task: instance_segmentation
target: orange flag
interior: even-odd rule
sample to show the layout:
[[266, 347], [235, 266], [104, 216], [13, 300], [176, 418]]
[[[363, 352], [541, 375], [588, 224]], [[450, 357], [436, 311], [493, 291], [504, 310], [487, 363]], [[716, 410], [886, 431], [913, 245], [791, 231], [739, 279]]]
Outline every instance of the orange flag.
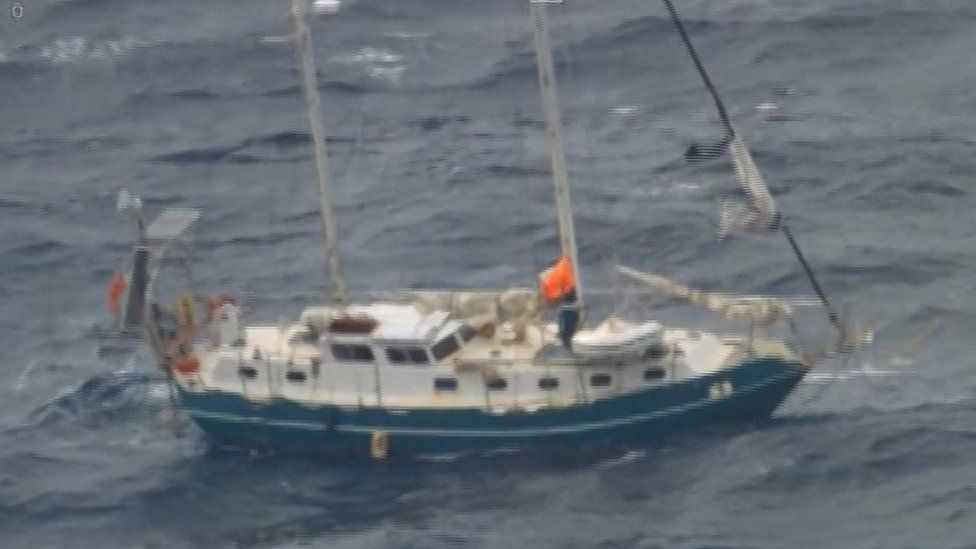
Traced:
[[561, 298], [574, 288], [575, 282], [571, 264], [565, 256], [562, 256], [554, 265], [540, 274], [540, 285], [543, 296], [550, 301], [555, 301]]
[[114, 315], [117, 315], [119, 302], [126, 289], [126, 281], [124, 276], [116, 272], [113, 276], [110, 282], [107, 295], [108, 304], [110, 312]]

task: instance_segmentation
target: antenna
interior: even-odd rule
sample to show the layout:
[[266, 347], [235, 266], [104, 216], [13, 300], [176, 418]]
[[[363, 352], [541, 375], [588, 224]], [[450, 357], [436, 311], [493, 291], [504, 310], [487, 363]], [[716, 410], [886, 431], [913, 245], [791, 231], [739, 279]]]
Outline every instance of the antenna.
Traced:
[[142, 199], [136, 196], [132, 195], [127, 187], [122, 187], [117, 194], [116, 208], [119, 213], [131, 212], [137, 223], [139, 234], [139, 240], [142, 241], [145, 239], [145, 224], [142, 212]]

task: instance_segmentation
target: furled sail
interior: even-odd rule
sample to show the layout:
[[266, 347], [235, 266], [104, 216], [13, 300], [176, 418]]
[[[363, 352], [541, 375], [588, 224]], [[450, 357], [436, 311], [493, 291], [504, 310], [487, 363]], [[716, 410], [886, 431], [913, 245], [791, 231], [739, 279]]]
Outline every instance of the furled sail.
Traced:
[[764, 181], [747, 148], [738, 135], [734, 134], [731, 139], [730, 150], [737, 181], [747, 195], [747, 201], [727, 201], [723, 203], [720, 221], [719, 238], [725, 238], [735, 233], [746, 232], [773, 232], [780, 229], [781, 217], [771, 193]]
[[450, 292], [417, 291], [408, 293], [411, 303], [417, 311], [424, 315], [428, 315], [436, 311], [444, 311], [455, 317], [464, 319], [466, 323], [477, 329], [492, 324], [510, 322], [517, 326], [535, 321], [542, 312], [539, 293], [536, 289], [520, 288], [512, 288], [503, 291], [485, 292], [474, 292], [470, 291]]
[[618, 271], [627, 276], [660, 291], [688, 301], [725, 317], [730, 320], [744, 320], [765, 325], [772, 324], [781, 319], [792, 316], [793, 312], [792, 306], [784, 300], [771, 297], [738, 296], [722, 293], [705, 291], [687, 286], [659, 275], [643, 272], [623, 266], [617, 266]]

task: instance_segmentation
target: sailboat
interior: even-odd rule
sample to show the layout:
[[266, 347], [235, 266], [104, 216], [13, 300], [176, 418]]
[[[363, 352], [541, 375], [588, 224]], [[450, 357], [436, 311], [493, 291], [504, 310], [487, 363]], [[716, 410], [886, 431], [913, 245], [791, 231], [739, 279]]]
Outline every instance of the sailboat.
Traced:
[[[801, 355], [782, 341], [765, 336], [765, 327], [790, 316], [795, 303], [768, 297], [742, 298], [692, 289], [651, 274], [620, 266], [622, 273], [656, 290], [692, 300], [750, 327], [745, 334], [725, 335], [666, 325], [657, 319], [590, 318], [577, 251], [546, 11], [554, 0], [533, 0], [529, 3], [543, 113], [546, 121], [560, 245], [557, 262], [541, 276], [537, 287], [485, 291], [417, 290], [377, 294], [366, 299], [350, 300], [346, 292], [331, 199], [306, 0], [292, 0], [296, 47], [313, 143], [325, 250], [332, 286], [332, 303], [307, 306], [294, 321], [272, 325], [249, 325], [233, 295], [204, 295], [190, 289], [175, 301], [161, 295], [160, 274], [201, 217], [197, 209], [166, 210], [153, 223], [143, 223], [136, 199], [126, 196], [119, 207], [138, 212], [139, 232], [129, 276], [113, 285], [122, 326], [139, 327], [169, 380], [176, 404], [208, 435], [222, 445], [274, 447], [377, 457], [553, 444], [574, 445], [602, 442], [651, 441], [670, 434], [724, 422], [768, 419], [803, 378], [819, 356]], [[723, 231], [788, 230], [742, 141], [734, 131], [714, 90], [729, 134], [728, 145], [738, 179], [751, 201], [725, 210]], [[670, 2], [665, 1], [709, 89], [713, 89]], [[840, 334], [846, 332], [816, 285]], [[555, 310], [557, 323], [547, 318]]]

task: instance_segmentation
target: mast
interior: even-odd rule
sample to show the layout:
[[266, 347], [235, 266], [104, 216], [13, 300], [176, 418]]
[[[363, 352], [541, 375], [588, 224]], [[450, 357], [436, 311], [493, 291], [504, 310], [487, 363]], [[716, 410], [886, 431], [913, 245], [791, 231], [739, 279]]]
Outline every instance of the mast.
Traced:
[[547, 134], [558, 223], [561, 251], [569, 260], [572, 268], [578, 307], [583, 310], [583, 295], [571, 205], [563, 143], [561, 121], [558, 109], [558, 100], [549, 37], [548, 22], [545, 9], [547, 4], [561, 4], [563, 0], [530, 0], [530, 12], [532, 21], [538, 78], [543, 109], [546, 120]]
[[323, 128], [312, 43], [308, 22], [308, 11], [304, 0], [292, 0], [292, 11], [294, 22], [296, 51], [302, 75], [302, 85], [314, 148], [318, 197], [324, 232], [324, 244], [329, 273], [332, 281], [333, 299], [339, 307], [344, 307], [346, 303], [345, 285], [337, 241], [335, 220], [330, 199], [325, 144], [325, 134]]

